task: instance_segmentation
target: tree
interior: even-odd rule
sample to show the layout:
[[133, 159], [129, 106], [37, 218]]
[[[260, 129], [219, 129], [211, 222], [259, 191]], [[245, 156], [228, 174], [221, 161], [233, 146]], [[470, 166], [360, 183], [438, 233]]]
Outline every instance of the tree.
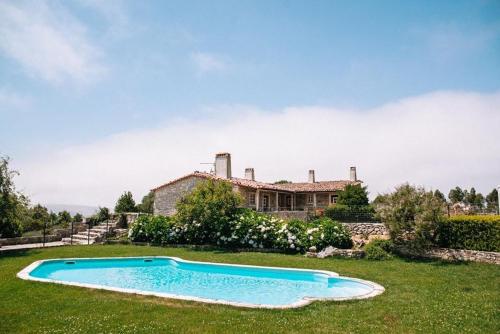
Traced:
[[276, 184], [285, 184], [292, 183], [291, 181], [285, 180], [280, 180], [273, 183]]
[[135, 212], [137, 211], [136, 204], [130, 191], [125, 191], [119, 198], [116, 204], [114, 209], [115, 213], [130, 212]]
[[141, 202], [137, 207], [138, 211], [140, 212], [153, 214], [154, 204], [154, 192], [152, 191], [151, 190], [148, 194], [143, 197]]
[[339, 192], [337, 200], [337, 204], [351, 206], [365, 206], [369, 204], [367, 188], [360, 185], [352, 185], [348, 184], [343, 190]]
[[13, 176], [18, 175], [17, 171], [13, 171], [9, 169], [9, 157], [0, 157], [0, 237], [4, 238], [20, 236], [21, 232], [21, 223], [20, 211], [23, 205], [25, 205], [16, 190], [13, 181]]
[[99, 209], [97, 213], [94, 217], [96, 222], [102, 222], [108, 220], [110, 217], [109, 209], [106, 207], [99, 207]]
[[472, 187], [469, 192], [464, 192], [464, 202], [472, 206], [476, 207], [480, 209], [483, 207], [484, 203], [484, 196], [481, 194], [476, 192], [475, 188], [473, 187]]
[[391, 237], [396, 244], [402, 244], [414, 248], [425, 248], [434, 244], [436, 240], [437, 225], [445, 219], [444, 213], [446, 208], [444, 203], [441, 198], [436, 197], [433, 192], [427, 191], [423, 188], [418, 188], [405, 184], [398, 187], [393, 193], [381, 196], [377, 200], [376, 208], [377, 214], [381, 220], [389, 229]]
[[49, 220], [51, 225], [53, 225], [57, 224], [58, 217], [57, 214], [52, 211], [50, 211], [49, 216]]
[[447, 201], [445, 196], [441, 191], [440, 192], [437, 188], [434, 192], [434, 196], [439, 199], [441, 199], [445, 204]]
[[460, 202], [462, 202], [464, 199], [464, 195], [465, 197], [464, 191], [458, 186], [453, 189], [451, 189], [448, 195], [449, 200], [454, 204]]
[[71, 215], [68, 211], [64, 210], [58, 213], [58, 223], [64, 226], [65, 226], [70, 223], [72, 219]]
[[76, 213], [73, 218], [73, 222], [77, 222], [75, 223], [81, 222], [83, 221], [83, 217], [82, 214], [78, 213]]
[[489, 212], [498, 212], [498, 193], [497, 189], [493, 189], [486, 197], [486, 207]]
[[187, 228], [186, 235], [187, 242], [198, 244], [208, 243], [212, 240], [215, 240], [215, 233], [229, 230], [229, 224], [234, 218], [239, 209], [242, 200], [240, 196], [234, 192], [232, 186], [229, 182], [223, 181], [208, 180], [198, 184], [193, 191], [179, 201], [176, 206], [177, 211], [175, 216], [175, 220]]

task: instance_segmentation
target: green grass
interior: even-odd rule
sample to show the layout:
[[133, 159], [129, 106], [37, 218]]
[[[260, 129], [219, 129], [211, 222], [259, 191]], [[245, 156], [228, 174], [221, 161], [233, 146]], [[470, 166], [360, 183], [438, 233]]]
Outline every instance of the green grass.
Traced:
[[[312, 259], [297, 255], [250, 253], [233, 253], [198, 251], [176, 248], [163, 248], [122, 245], [65, 247], [0, 254], [0, 333], [30, 332], [35, 333], [286, 333], [500, 333], [500, 305], [499, 266], [475, 263], [455, 264], [439, 262], [407, 261], [399, 259], [379, 262], [345, 259]], [[15, 274], [34, 260], [62, 257], [138, 256], [141, 255], [170, 255], [192, 260], [332, 270], [342, 275], [372, 280], [387, 288], [383, 294], [372, 299], [343, 302], [316, 302], [301, 309], [277, 310], [249, 309], [111, 292], [21, 280]]]

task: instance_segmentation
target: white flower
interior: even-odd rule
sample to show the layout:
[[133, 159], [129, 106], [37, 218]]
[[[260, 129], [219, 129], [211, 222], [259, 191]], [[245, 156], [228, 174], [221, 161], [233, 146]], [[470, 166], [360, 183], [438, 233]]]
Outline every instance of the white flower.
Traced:
[[295, 245], [293, 244], [291, 244], [290, 247], [291, 249], [295, 249]]
[[321, 238], [323, 241], [324, 237], [324, 233], [321, 234]]

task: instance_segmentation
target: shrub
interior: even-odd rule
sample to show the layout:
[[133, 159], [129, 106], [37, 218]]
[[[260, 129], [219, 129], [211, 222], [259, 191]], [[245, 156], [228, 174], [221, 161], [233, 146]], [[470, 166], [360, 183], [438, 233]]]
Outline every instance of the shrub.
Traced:
[[276, 248], [281, 249], [286, 251], [297, 252], [305, 251], [309, 244], [308, 236], [307, 231], [307, 224], [303, 221], [297, 219], [293, 219], [288, 221], [281, 225], [280, 229], [277, 231], [277, 235], [275, 244]]
[[240, 196], [233, 192], [232, 185], [225, 181], [220, 181], [208, 180], [198, 184], [191, 193], [184, 197], [177, 203], [175, 219], [185, 229], [184, 234], [187, 242], [195, 244], [199, 244], [210, 243], [216, 240], [216, 233], [229, 229], [228, 225], [240, 210], [238, 207], [241, 202]]
[[332, 246], [338, 248], [352, 248], [352, 242], [351, 235], [345, 226], [326, 217], [323, 218], [317, 219], [311, 222], [310, 226], [305, 233], [308, 235], [308, 247], [314, 246], [318, 251], [328, 246]]
[[419, 249], [431, 247], [435, 242], [437, 225], [444, 220], [445, 205], [439, 197], [435, 196], [433, 192], [428, 192], [424, 189], [415, 187], [406, 184], [396, 188], [396, 191], [390, 194], [378, 196], [376, 200], [376, 208], [377, 214], [390, 231], [391, 237], [395, 243], [402, 244], [411, 248]]
[[137, 242], [145, 242], [149, 241], [148, 238], [146, 231], [146, 226], [150, 223], [151, 219], [151, 216], [144, 215], [140, 215], [135, 221], [130, 228], [128, 232], [128, 235], [131, 240]]
[[373, 240], [373, 241], [367, 244], [364, 249], [366, 258], [372, 260], [386, 260], [391, 258], [392, 257], [389, 250], [387, 249], [392, 249], [391, 245], [390, 247], [390, 242], [386, 240]]
[[462, 249], [466, 249], [488, 251], [500, 251], [500, 215], [491, 215], [489, 216], [455, 216], [443, 221], [438, 224], [437, 233], [437, 243], [440, 247]]
[[325, 209], [324, 214], [327, 218], [328, 217], [333, 220], [343, 221], [347, 222], [354, 221], [371, 221], [375, 220], [375, 211], [373, 207], [368, 205], [364, 206], [349, 206], [341, 204], [335, 204]]
[[283, 220], [247, 209], [242, 209], [240, 213], [227, 225], [225, 229], [218, 230], [216, 234], [217, 239], [215, 244], [230, 247], [267, 248], [273, 248], [276, 237], [279, 227], [279, 225], [283, 223]]

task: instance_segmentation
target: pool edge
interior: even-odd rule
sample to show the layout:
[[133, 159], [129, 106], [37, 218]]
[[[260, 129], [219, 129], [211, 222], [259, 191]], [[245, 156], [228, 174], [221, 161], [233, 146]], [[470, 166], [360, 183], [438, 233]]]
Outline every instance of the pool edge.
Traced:
[[[186, 260], [178, 257], [166, 256], [139, 256], [137, 257], [108, 257], [86, 258], [59, 258], [40, 260], [35, 261], [16, 274], [18, 278], [26, 280], [80, 287], [117, 292], [182, 300], [239, 307], [258, 309], [287, 309], [303, 307], [315, 301], [338, 301], [355, 300], [371, 298], [381, 294], [385, 291], [385, 288], [377, 283], [357, 278], [342, 276], [335, 272], [323, 270], [296, 268], [276, 267], [249, 265], [220, 263]], [[102, 285], [62, 281], [51, 279], [34, 277], [30, 275], [32, 271], [44, 262], [68, 260], [92, 260], [99, 259], [103, 260], [110, 259], [143, 259], [145, 258], [164, 258], [186, 263], [198, 263], [223, 266], [275, 269], [290, 271], [302, 271], [320, 273], [328, 275], [330, 277], [347, 279], [365, 284], [371, 287], [372, 291], [363, 295], [351, 297], [327, 297], [323, 298], [313, 297], [304, 297], [300, 300], [291, 304], [281, 305], [258, 304], [242, 303], [223, 300], [202, 298], [198, 297], [146, 291], [106, 286]]]

